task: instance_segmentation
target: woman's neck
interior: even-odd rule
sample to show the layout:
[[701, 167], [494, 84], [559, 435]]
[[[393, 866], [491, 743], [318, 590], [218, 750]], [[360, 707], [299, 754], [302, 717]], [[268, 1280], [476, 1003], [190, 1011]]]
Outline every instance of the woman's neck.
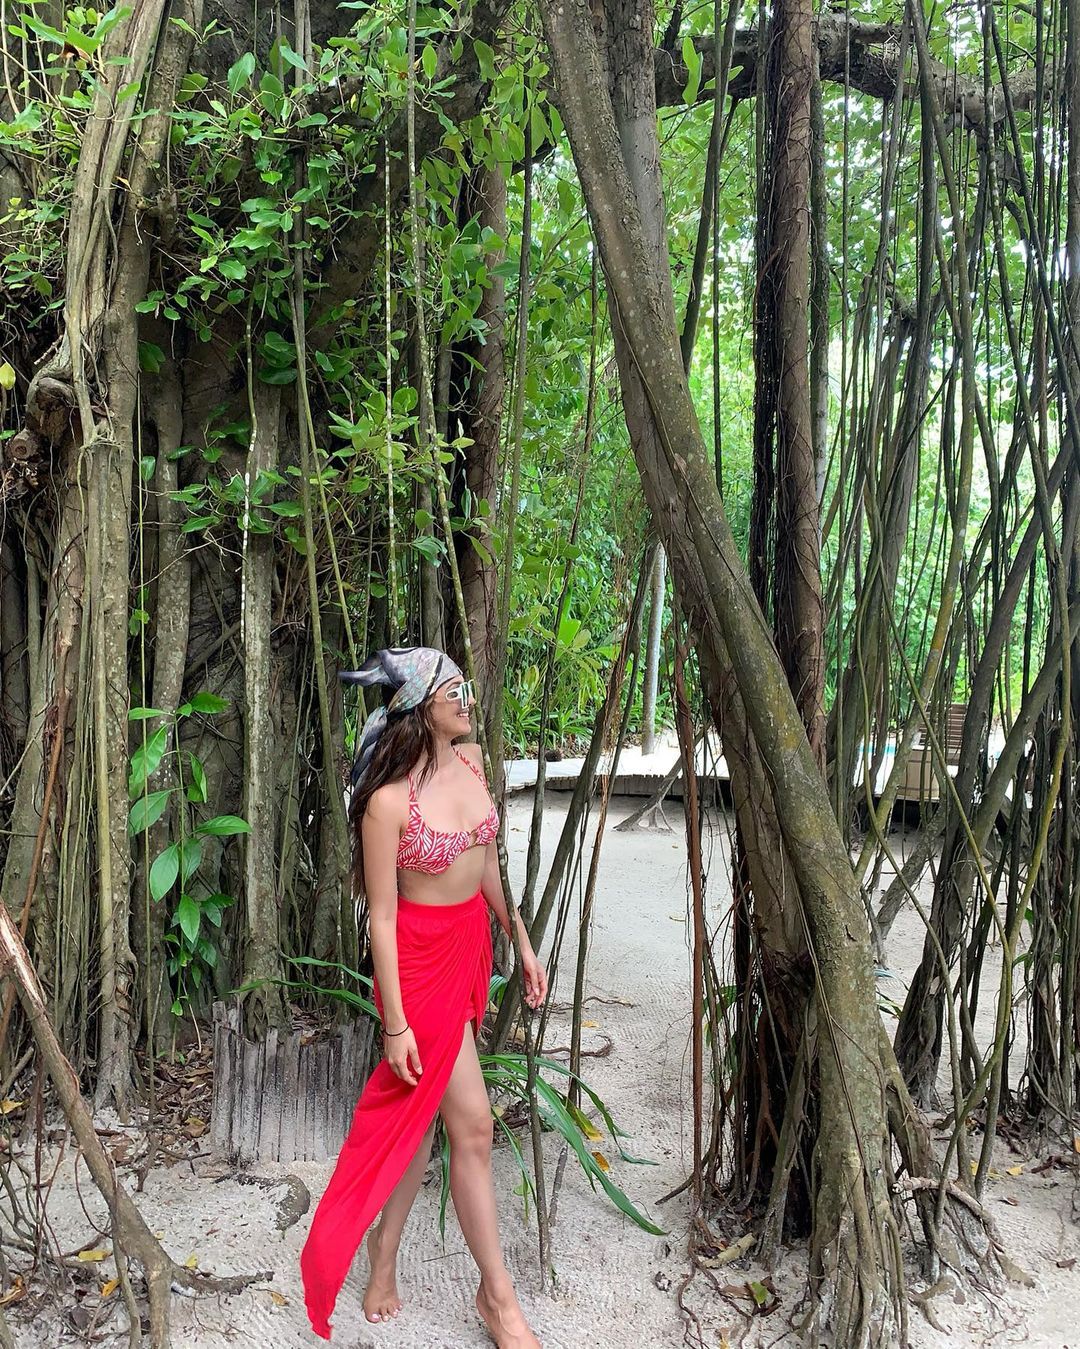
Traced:
[[453, 746], [453, 740], [449, 738], [438, 738], [435, 745], [434, 756], [434, 767], [436, 771], [446, 766], [454, 760], [456, 756]]

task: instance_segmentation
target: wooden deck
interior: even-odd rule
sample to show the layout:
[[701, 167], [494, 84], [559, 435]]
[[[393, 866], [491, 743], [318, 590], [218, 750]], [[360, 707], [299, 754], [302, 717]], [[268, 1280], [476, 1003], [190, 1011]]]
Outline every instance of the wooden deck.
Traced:
[[[661, 738], [657, 749], [650, 755], [644, 755], [640, 746], [626, 746], [621, 753], [612, 791], [615, 795], [645, 797], [652, 796], [679, 762], [679, 749], [673, 734]], [[707, 749], [704, 743], [697, 746], [697, 769], [702, 790], [715, 786], [723, 790], [730, 778], [715, 737], [710, 737]], [[584, 763], [584, 757], [569, 757], [547, 763], [546, 788], [553, 791], [574, 791]], [[507, 793], [514, 793], [534, 788], [537, 780], [537, 761], [530, 759], [506, 761]], [[612, 754], [601, 755], [598, 774], [601, 778], [609, 772]], [[681, 779], [673, 784], [668, 794], [671, 798], [682, 799]]]

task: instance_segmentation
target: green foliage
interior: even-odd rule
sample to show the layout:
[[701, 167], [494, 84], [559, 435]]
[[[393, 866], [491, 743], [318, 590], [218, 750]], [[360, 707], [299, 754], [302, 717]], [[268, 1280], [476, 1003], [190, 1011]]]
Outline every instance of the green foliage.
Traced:
[[[219, 953], [216, 932], [220, 928], [224, 911], [235, 902], [230, 895], [213, 891], [201, 882], [202, 839], [231, 837], [249, 832], [249, 825], [236, 815], [207, 815], [207, 781], [204, 768], [196, 754], [179, 746], [180, 722], [194, 715], [214, 716], [227, 708], [225, 699], [203, 690], [170, 713], [144, 706], [130, 708], [129, 719], [143, 725], [142, 741], [132, 753], [129, 772], [129, 831], [136, 837], [153, 827], [172, 806], [173, 840], [149, 861], [147, 884], [152, 903], [166, 903], [169, 913], [164, 939], [168, 948], [167, 967], [174, 991], [173, 1014], [179, 1017], [217, 964]], [[150, 791], [147, 784], [164, 762], [175, 785]], [[160, 718], [163, 724], [148, 735], [145, 723]]]
[[[189, 69], [170, 115], [170, 226], [157, 241], [151, 287], [141, 302], [140, 370], [158, 374], [172, 349], [213, 360], [210, 344], [224, 334], [253, 380], [291, 390], [304, 379], [322, 401], [310, 482], [320, 505], [313, 543], [321, 566], [331, 538], [342, 551], [345, 598], [361, 628], [387, 587], [385, 555], [360, 552], [368, 535], [378, 544], [388, 533], [387, 473], [392, 469], [396, 543], [403, 560], [404, 603], [415, 629], [417, 562], [445, 569], [444, 541], [429, 508], [432, 468], [408, 365], [414, 261], [409, 230], [394, 220], [389, 276], [380, 255], [367, 292], [343, 299], [311, 335], [308, 370], [300, 370], [289, 295], [298, 248], [318, 305], [322, 271], [380, 210], [383, 140], [404, 107], [408, 82], [407, 36], [399, 8], [357, 2], [342, 5], [340, 30], [306, 61], [281, 38], [265, 52], [233, 49], [218, 78]], [[549, 70], [534, 25], [523, 12], [494, 46], [456, 33], [451, 9], [420, 8], [416, 100], [442, 125], [441, 143], [416, 167], [427, 313], [433, 350], [484, 338], [479, 304], [495, 276], [507, 281], [510, 334], [516, 310], [522, 209], [520, 176], [511, 177], [506, 240], [459, 214], [464, 177], [479, 166], [513, 169], [524, 153], [526, 127], [543, 154], [535, 170], [522, 487], [513, 578], [505, 721], [511, 751], [524, 752], [537, 738], [543, 672], [551, 647], [556, 661], [551, 736], [562, 744], [586, 737], [594, 723], [609, 660], [621, 633], [645, 514], [622, 420], [602, 283], [596, 340], [599, 377], [594, 442], [584, 460], [584, 413], [591, 352], [593, 243], [558, 111], [547, 101]], [[65, 228], [72, 178], [94, 97], [122, 59], [104, 56], [106, 40], [128, 10], [26, 6], [9, 25], [36, 73], [15, 70], [19, 110], [0, 127], [0, 142], [28, 166], [29, 195], [0, 203], [0, 331], [53, 330], [62, 293]], [[888, 279], [868, 319], [882, 346], [915, 290], [919, 212], [919, 108], [907, 103], [895, 136], [884, 137], [880, 101], [825, 85], [825, 163], [832, 318], [830, 456], [825, 495], [849, 491], [845, 417], [867, 399], [852, 381], [851, 317], [876, 278], [884, 246]], [[757, 166], [753, 100], [731, 107], [717, 212], [715, 299], [709, 275], [689, 378], [705, 441], [718, 449], [726, 510], [739, 545], [747, 556], [752, 487], [754, 242]], [[249, 481], [243, 469], [252, 425], [232, 401], [210, 418], [200, 443], [181, 447], [181, 502], [192, 541], [231, 550], [244, 534], [271, 534], [293, 553], [306, 552], [296, 456]], [[660, 111], [668, 236], [677, 314], [684, 313], [699, 212], [712, 103], [695, 41], [712, 33], [708, 7], [685, 13], [677, 41], [690, 77], [680, 104]], [[896, 609], [904, 654], [917, 669], [938, 602], [941, 467], [953, 449], [939, 400], [922, 429], [917, 507], [906, 548]], [[1004, 448], [1016, 387], [994, 281], [987, 274], [979, 282], [981, 397]], [[972, 9], [930, 24], [933, 53], [961, 75], [981, 78], [984, 53], [979, 14]], [[828, 636], [827, 702], [849, 655], [856, 568], [841, 561], [838, 521], [824, 541], [824, 571], [847, 566]], [[501, 505], [463, 494], [452, 525], [487, 558], [502, 556]], [[459, 123], [445, 115], [455, 84], [449, 68], [469, 44], [489, 93], [482, 112]], [[997, 16], [1009, 59], [1026, 66], [1038, 36], [1032, 15], [1014, 8]], [[1023, 677], [1023, 629], [1016, 625], [999, 704], [1017, 700]], [[1006, 249], [1015, 293], [1022, 294], [1029, 259], [1009, 216]], [[944, 314], [935, 333], [932, 380], [938, 384], [955, 357]], [[969, 529], [976, 529], [989, 508], [989, 474], [978, 462]], [[978, 199], [977, 156], [956, 156], [966, 209]], [[1021, 118], [1024, 153], [1046, 155], [1048, 132]], [[200, 53], [225, 40], [213, 20], [193, 35]], [[469, 444], [433, 444], [452, 475]], [[143, 118], [142, 89], [121, 82], [116, 97]], [[566, 542], [581, 479], [587, 481], [576, 544]], [[570, 596], [559, 632], [551, 630], [567, 564]], [[955, 693], [964, 696], [967, 651], [960, 653]], [[888, 202], [885, 151], [898, 149]], [[141, 598], [131, 618], [136, 632], [150, 611]], [[136, 817], [148, 823], [164, 805], [156, 798]], [[478, 535], [481, 522], [493, 526], [493, 555]], [[857, 554], [865, 559], [870, 527], [863, 520]], [[389, 290], [389, 334], [384, 330], [384, 286]]]

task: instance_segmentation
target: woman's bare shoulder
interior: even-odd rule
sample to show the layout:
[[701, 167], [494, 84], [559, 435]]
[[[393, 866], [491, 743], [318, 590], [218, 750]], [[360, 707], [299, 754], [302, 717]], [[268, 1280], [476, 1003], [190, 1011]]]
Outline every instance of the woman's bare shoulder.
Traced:
[[405, 780], [385, 784], [376, 789], [369, 798], [365, 813], [375, 823], [396, 823], [407, 811], [407, 784]]
[[476, 742], [460, 742], [457, 746], [459, 751], [479, 767], [483, 770], [483, 756], [481, 746]]

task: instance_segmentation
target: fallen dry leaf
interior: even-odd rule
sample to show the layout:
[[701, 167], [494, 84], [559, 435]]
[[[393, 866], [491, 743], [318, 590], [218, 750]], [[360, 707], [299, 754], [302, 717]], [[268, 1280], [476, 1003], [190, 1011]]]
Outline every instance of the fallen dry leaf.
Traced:
[[0, 1307], [8, 1305], [22, 1297], [26, 1291], [26, 1287], [22, 1275], [15, 1274], [12, 1286], [8, 1291], [0, 1296]]
[[273, 1304], [280, 1307], [289, 1305], [289, 1300], [282, 1294], [276, 1290], [270, 1289], [270, 1294]]
[[193, 1138], [199, 1138], [206, 1132], [207, 1126], [206, 1121], [196, 1116], [191, 1116], [186, 1120], [185, 1125], [186, 1130], [189, 1136]]
[[116, 1278], [111, 1278], [102, 1285], [100, 1292], [102, 1298], [107, 1298], [114, 1292], [119, 1285], [119, 1280]]
[[592, 1155], [601, 1171], [606, 1173], [610, 1171], [610, 1166], [605, 1156], [601, 1152], [593, 1151]]
[[184, 1262], [184, 1266], [189, 1269], [195, 1269], [198, 1265], [198, 1258], [196, 1253], [192, 1252]]
[[110, 1249], [99, 1248], [95, 1248], [78, 1252], [77, 1259], [83, 1262], [99, 1262], [109, 1257], [112, 1253]]
[[583, 1020], [581, 1024], [583, 1028], [597, 1028], [599, 1024], [595, 1021], [591, 1020]]
[[25, 1102], [6, 1098], [0, 1101], [0, 1115], [6, 1115], [24, 1107]]
[[1023, 1172], [1023, 1165], [1018, 1164], [1014, 1166], [1007, 1168], [1007, 1174], [1014, 1176], [1020, 1176]]
[[1015, 1197], [1007, 1196], [1000, 1197], [1000, 1202], [1004, 1203], [1011, 1206], [1018, 1206], [1019, 1202]]
[[1056, 1262], [1057, 1267], [1064, 1270], [1072, 1270], [1076, 1264], [1076, 1257], [1070, 1257]]

